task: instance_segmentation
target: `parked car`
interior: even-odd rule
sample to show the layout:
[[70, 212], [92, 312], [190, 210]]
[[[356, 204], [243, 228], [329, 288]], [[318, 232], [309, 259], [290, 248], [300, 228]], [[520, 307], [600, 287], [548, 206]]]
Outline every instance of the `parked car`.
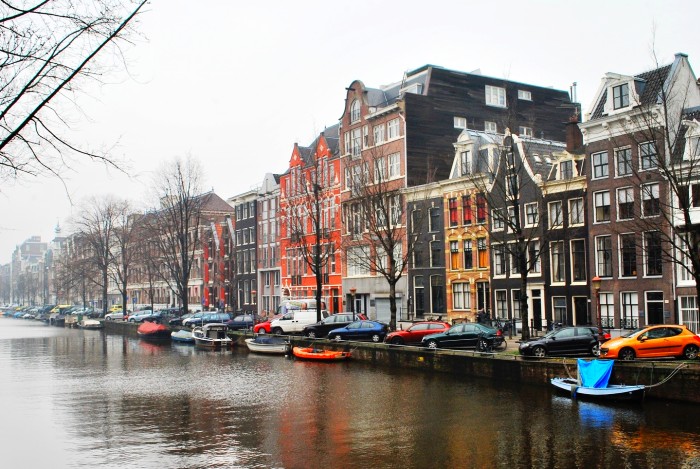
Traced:
[[368, 320], [357, 320], [343, 327], [331, 330], [328, 334], [328, 338], [335, 341], [348, 340], [370, 340], [373, 342], [382, 342], [389, 332], [389, 328], [387, 324], [381, 322]]
[[422, 339], [427, 335], [433, 334], [446, 331], [451, 327], [449, 323], [441, 321], [420, 321], [412, 324], [411, 326], [404, 330], [399, 330], [390, 332], [385, 339], [385, 342], [398, 345], [413, 344], [421, 343]]
[[505, 340], [500, 331], [494, 328], [478, 323], [462, 323], [453, 326], [445, 332], [425, 336], [422, 340], [422, 345], [432, 349], [443, 348], [474, 348], [480, 350], [498, 348], [505, 345]]
[[254, 326], [253, 331], [257, 334], [271, 334], [271, 324], [274, 319], [277, 319], [283, 316], [282, 314], [276, 314], [272, 317], [259, 323]]
[[205, 324], [218, 323], [225, 323], [231, 319], [231, 315], [229, 313], [210, 311], [208, 312], [203, 312], [197, 317], [197, 313], [191, 318], [186, 321], [188, 327], [192, 327], [201, 326]]
[[[564, 327], [550, 332], [539, 338], [533, 338], [520, 344], [519, 349], [519, 354], [539, 357], [543, 357], [547, 355], [559, 356], [564, 355], [574, 355], [587, 354], [595, 356], [599, 356], [599, 346], [598, 329], [594, 327], [574, 326], [576, 327]], [[605, 339], [610, 339], [610, 334], [608, 333]]]
[[[271, 331], [275, 334], [280, 334], [301, 333], [301, 332], [305, 326], [316, 323], [318, 320], [317, 310], [313, 309], [291, 310], [287, 309], [287, 311], [282, 317], [275, 319], [271, 322]], [[324, 318], [328, 316], [328, 312], [322, 309], [321, 314], [321, 318]]]
[[119, 311], [108, 313], [104, 317], [106, 321], [119, 320], [123, 320], [125, 319], [125, 315], [123, 311], [119, 309]]
[[171, 326], [182, 326], [184, 321], [194, 316], [195, 313], [188, 313], [178, 317], [176, 317], [169, 319], [168, 324]]
[[302, 330], [302, 335], [311, 338], [325, 338], [331, 330], [346, 326], [354, 321], [366, 319], [368, 318], [362, 314], [344, 313], [337, 313], [324, 318], [319, 322], [305, 326]]
[[700, 350], [700, 337], [691, 331], [684, 325], [655, 325], [637, 329], [625, 335], [606, 341], [601, 347], [600, 356], [606, 358], [617, 358], [623, 360], [631, 360], [638, 358], [678, 357], [678, 358], [693, 359], [697, 358]]
[[191, 316], [187, 318], [182, 320], [182, 326], [187, 327], [193, 327], [199, 323], [201, 322], [200, 319], [204, 313], [205, 312], [196, 312], [191, 315]]
[[159, 320], [161, 316], [160, 313], [149, 310], [141, 310], [143, 311], [136, 312], [130, 315], [129, 316], [127, 321], [133, 323], [140, 323], [146, 320], [150, 321], [154, 321]]
[[229, 330], [253, 330], [254, 326], [259, 323], [263, 322], [263, 318], [256, 314], [240, 314], [231, 319], [225, 322]]

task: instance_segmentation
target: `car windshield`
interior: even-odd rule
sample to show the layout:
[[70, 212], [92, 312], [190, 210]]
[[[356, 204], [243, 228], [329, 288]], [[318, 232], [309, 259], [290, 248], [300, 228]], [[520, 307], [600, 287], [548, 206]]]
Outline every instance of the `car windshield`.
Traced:
[[628, 338], [646, 329], [646, 327], [642, 327], [644, 328], [638, 328], [632, 331], [625, 334], [621, 335], [621, 337], [626, 338]]

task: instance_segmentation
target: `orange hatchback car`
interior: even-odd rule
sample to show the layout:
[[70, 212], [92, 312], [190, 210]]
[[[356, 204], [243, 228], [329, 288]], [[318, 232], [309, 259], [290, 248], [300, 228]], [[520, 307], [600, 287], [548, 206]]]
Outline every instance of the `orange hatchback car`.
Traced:
[[623, 336], [609, 340], [602, 344], [600, 351], [600, 358], [617, 358], [623, 360], [631, 360], [638, 358], [678, 357], [678, 358], [693, 359], [697, 358], [700, 350], [700, 337], [691, 331], [684, 325], [665, 325], [655, 325], [637, 329]]

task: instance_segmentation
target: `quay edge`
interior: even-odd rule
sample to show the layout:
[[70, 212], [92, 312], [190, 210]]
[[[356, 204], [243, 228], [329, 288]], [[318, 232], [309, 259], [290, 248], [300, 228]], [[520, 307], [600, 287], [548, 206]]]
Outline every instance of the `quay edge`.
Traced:
[[[549, 386], [552, 377], [565, 377], [576, 373], [576, 359], [549, 358], [543, 359], [527, 358], [517, 355], [456, 350], [431, 350], [420, 347], [390, 345], [361, 342], [336, 342], [291, 336], [292, 346], [322, 345], [325, 349], [348, 351], [352, 352], [352, 360], [368, 363], [375, 366], [410, 369], [426, 372], [448, 373], [456, 375], [500, 380], [532, 385]], [[654, 385], [664, 380], [680, 365], [686, 365], [665, 383], [648, 389], [645, 398], [693, 403], [700, 403], [700, 362], [692, 363], [676, 360], [627, 362], [616, 361], [611, 378], [612, 383]], [[118, 321], [105, 321], [105, 332], [137, 337], [137, 325]], [[238, 346], [245, 347], [244, 339], [250, 337], [250, 333], [233, 332], [229, 333]]]

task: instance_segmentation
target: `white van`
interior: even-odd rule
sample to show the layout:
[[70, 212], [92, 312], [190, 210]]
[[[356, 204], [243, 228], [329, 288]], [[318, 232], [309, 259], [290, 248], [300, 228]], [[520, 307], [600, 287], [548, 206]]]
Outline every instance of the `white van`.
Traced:
[[[298, 309], [286, 308], [286, 313], [281, 317], [273, 320], [270, 325], [271, 332], [274, 334], [291, 333], [299, 333], [308, 325], [317, 323], [317, 313], [316, 309]], [[321, 317], [322, 319], [328, 316], [328, 311], [321, 310]]]

